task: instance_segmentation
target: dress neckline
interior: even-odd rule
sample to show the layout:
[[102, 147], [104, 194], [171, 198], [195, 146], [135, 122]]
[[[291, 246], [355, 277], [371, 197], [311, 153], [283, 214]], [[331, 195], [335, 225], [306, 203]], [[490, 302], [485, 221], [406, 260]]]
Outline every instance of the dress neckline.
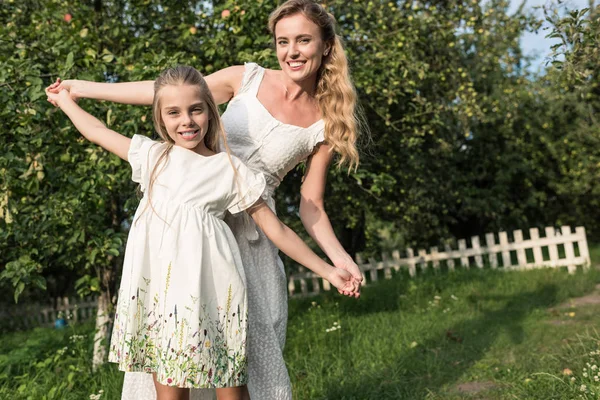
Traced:
[[322, 118], [318, 120], [309, 126], [308, 127], [304, 127], [297, 125], [282, 122], [273, 116], [270, 111], [266, 108], [258, 98], [258, 93], [261, 85], [264, 78], [265, 72], [265, 68], [259, 66], [261, 69], [260, 74], [258, 78], [258, 82], [256, 87], [256, 91], [253, 96], [256, 101], [262, 108], [266, 112], [269, 117], [277, 122], [282, 125], [304, 130], [310, 130], [318, 124], [323, 122]]

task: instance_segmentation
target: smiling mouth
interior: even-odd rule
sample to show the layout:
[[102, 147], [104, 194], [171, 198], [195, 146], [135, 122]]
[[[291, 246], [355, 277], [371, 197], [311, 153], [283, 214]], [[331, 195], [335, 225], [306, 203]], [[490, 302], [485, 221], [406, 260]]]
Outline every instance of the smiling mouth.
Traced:
[[180, 134], [184, 140], [191, 140], [195, 138], [200, 132], [200, 129], [196, 129], [198, 130], [192, 130], [180, 132], [178, 132], [179, 136]]
[[293, 69], [297, 69], [300, 68], [305, 65], [306, 61], [291, 61], [287, 62], [288, 66]]

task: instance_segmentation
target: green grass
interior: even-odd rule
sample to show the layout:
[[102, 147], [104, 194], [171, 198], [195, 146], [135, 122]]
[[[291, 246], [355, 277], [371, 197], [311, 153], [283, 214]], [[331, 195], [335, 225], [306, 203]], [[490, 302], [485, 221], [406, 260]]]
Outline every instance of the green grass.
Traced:
[[[590, 360], [589, 352], [598, 350], [600, 335], [593, 331], [600, 321], [600, 305], [559, 308], [568, 299], [592, 292], [600, 277], [596, 270], [570, 275], [563, 270], [542, 269], [520, 272], [503, 272], [488, 270], [457, 271], [451, 274], [430, 274], [411, 279], [401, 275], [365, 288], [360, 300], [348, 299], [332, 293], [309, 299], [291, 301], [286, 357], [296, 399], [563, 399], [578, 398], [581, 383], [587, 383], [586, 390], [597, 390], [591, 377], [585, 378], [583, 369]], [[85, 399], [103, 389], [102, 399], [119, 399], [122, 374], [111, 364], [94, 374], [90, 370], [93, 325], [89, 324], [61, 331], [46, 329], [3, 335], [0, 344], [0, 399]], [[460, 393], [458, 384], [478, 381], [488, 388], [478, 393]], [[565, 368], [573, 370], [575, 383], [562, 373]], [[85, 339], [73, 342], [68, 338], [74, 334], [85, 335]], [[64, 354], [57, 353], [66, 346]]]

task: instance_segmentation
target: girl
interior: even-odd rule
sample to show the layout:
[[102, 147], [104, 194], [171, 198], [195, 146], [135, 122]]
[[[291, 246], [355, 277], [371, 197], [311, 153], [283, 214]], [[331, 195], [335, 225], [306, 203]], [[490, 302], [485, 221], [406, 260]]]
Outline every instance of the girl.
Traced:
[[246, 342], [247, 308], [244, 271], [236, 241], [223, 219], [227, 211], [234, 214], [248, 210], [258, 227], [285, 253], [329, 281], [345, 294], [354, 295], [358, 288], [347, 271], [329, 266], [317, 256], [288, 228], [280, 222], [271, 210], [261, 199], [266, 183], [262, 174], [253, 172], [228, 152], [216, 153], [218, 141], [226, 143], [216, 104], [202, 75], [192, 67], [179, 67], [162, 72], [154, 85], [153, 116], [155, 128], [162, 140], [158, 143], [137, 134], [131, 139], [109, 129], [77, 105], [66, 90], [46, 91], [48, 100], [62, 109], [84, 137], [129, 162], [132, 167], [132, 179], [140, 184], [144, 195], [134, 217], [127, 244], [109, 360], [118, 363], [121, 370], [152, 372], [158, 399], [189, 399], [189, 388], [216, 388], [218, 399], [240, 399], [247, 380]]

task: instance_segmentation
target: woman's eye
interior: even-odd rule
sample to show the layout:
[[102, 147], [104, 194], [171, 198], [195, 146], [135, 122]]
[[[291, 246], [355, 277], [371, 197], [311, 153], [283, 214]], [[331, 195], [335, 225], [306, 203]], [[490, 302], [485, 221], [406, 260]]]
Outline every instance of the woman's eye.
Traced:
[[282, 46], [287, 44], [287, 41], [280, 41], [279, 40], [278, 45]]
[[301, 39], [301, 41], [299, 42], [304, 43], [308, 43], [309, 41], [309, 39]]

